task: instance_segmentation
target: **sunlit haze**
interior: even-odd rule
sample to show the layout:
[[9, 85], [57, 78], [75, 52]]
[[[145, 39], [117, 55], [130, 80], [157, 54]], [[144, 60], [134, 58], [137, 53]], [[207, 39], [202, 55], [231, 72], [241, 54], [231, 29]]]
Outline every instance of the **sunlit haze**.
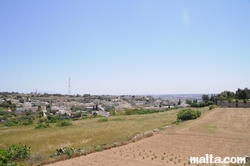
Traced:
[[225, 90], [235, 91], [239, 88], [249, 87], [250, 79], [250, 0], [237, 1], [233, 0], [179, 1], [161, 0], [157, 1], [149, 0], [124, 1], [110, 0], [78, 0], [72, 1], [64, 0], [42, 1], [14, 0], [10, 1], [0, 1], [0, 68], [1, 74], [0, 91], [28, 93], [36, 91], [51, 91], [57, 93], [68, 94], [70, 77], [70, 94], [117, 94], [189, 94], [218, 93]]

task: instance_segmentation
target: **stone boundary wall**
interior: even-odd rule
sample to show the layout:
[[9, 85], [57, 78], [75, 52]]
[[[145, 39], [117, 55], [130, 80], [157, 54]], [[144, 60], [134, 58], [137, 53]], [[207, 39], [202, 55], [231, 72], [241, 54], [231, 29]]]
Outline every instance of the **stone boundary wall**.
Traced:
[[237, 106], [237, 102], [233, 101], [229, 102], [230, 101], [217, 101], [217, 105], [221, 107], [238, 108], [236, 107], [241, 108], [250, 108], [250, 102], [245, 102], [247, 103], [242, 102], [238, 102], [238, 104]]

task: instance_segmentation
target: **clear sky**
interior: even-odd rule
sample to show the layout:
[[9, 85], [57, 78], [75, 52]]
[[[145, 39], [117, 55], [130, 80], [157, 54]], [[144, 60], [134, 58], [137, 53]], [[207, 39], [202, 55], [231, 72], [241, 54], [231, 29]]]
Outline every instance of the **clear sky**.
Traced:
[[94, 94], [171, 94], [218, 93], [225, 90], [235, 91], [239, 88], [250, 87], [250, 0], [206, 0], [202, 1], [196, 0], [126, 0], [122, 1], [118, 0], [28, 0], [1, 0], [0, 5], [0, 91], [15, 91], [23, 93], [38, 91], [53, 91], [64, 94], [68, 94], [68, 79], [71, 78], [71, 94], [83, 94], [87, 93]]

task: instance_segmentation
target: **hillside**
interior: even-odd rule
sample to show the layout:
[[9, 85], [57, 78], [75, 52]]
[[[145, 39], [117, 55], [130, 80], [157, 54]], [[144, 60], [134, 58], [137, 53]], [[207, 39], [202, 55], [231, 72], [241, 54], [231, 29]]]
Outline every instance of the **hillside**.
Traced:
[[153, 136], [134, 143], [104, 151], [91, 154], [51, 164], [48, 166], [71, 165], [97, 165], [95, 166], [104, 165], [153, 165], [188, 165], [189, 157], [192, 156], [205, 156], [205, 154], [212, 154], [213, 156], [226, 157], [226, 156], [233, 157], [241, 157], [246, 155], [250, 156], [250, 132], [249, 128], [250, 124], [250, 109], [222, 108], [217, 108], [202, 115], [200, 119], [185, 122], [179, 125], [163, 131]]

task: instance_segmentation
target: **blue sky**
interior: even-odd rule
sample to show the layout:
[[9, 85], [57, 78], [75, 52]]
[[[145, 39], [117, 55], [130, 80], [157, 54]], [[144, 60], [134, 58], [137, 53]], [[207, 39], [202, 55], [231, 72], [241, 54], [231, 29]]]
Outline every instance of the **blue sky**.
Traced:
[[154, 94], [217, 93], [226, 90], [235, 91], [239, 88], [249, 87], [250, 79], [250, 0], [236, 0], [208, 0], [204, 1], [192, 0], [181, 1], [159, 0], [128, 0], [124, 1], [110, 0], [76, 0], [72, 1], [64, 0], [42, 1], [13, 0], [11, 1], [0, 1], [0, 68], [1, 74], [0, 91], [17, 91], [23, 93], [38, 91], [53, 91], [64, 94], [68, 94], [68, 79], [71, 78], [71, 94], [83, 94], [87, 93], [94, 94]]

